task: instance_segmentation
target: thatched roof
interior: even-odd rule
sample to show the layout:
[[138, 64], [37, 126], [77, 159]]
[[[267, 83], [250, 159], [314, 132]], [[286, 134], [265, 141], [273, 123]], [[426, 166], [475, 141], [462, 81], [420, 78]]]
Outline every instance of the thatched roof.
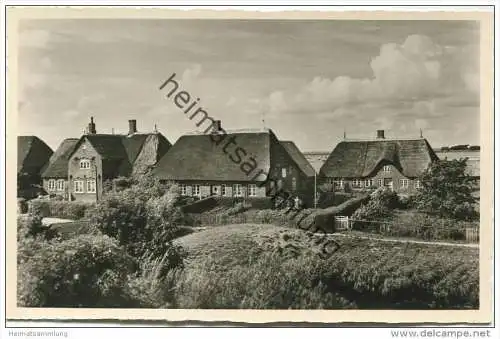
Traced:
[[381, 167], [387, 164], [393, 164], [404, 175], [408, 177], [418, 177], [428, 167], [429, 163], [438, 159], [426, 139], [417, 139], [395, 140], [381, 139], [365, 141], [343, 141], [338, 144], [321, 168], [320, 174], [327, 177], [340, 178], [360, 178], [372, 176]]
[[[87, 140], [101, 157], [103, 164], [103, 178], [110, 178], [130, 175], [136, 166], [140, 167], [144, 163], [147, 167], [156, 163], [161, 156], [166, 153], [171, 146], [170, 142], [160, 133], [135, 133], [130, 135], [112, 134], [88, 134], [81, 137], [75, 146], [74, 150], [68, 155], [68, 160], [84, 141]], [[146, 145], [153, 144], [152, 148]]]
[[304, 174], [309, 177], [314, 177], [315, 173], [314, 169], [304, 155], [298, 148], [293, 141], [280, 141], [281, 145], [285, 148], [288, 153]]
[[[250, 181], [254, 175], [248, 175], [240, 169], [240, 165], [230, 159], [231, 154], [236, 161], [235, 148], [240, 147], [246, 151], [247, 155], [242, 157], [241, 164], [248, 156], [253, 156], [257, 163], [257, 168], [268, 172], [270, 165], [271, 142], [279, 143], [273, 133], [269, 131], [262, 131], [258, 132], [228, 132], [224, 140], [218, 146], [212, 140], [210, 135], [202, 134], [182, 135], [161, 159], [152, 171], [153, 175], [164, 180], [202, 180], [225, 181]], [[227, 146], [227, 153], [223, 152], [223, 147], [231, 137], [235, 138], [236, 145]]]
[[26, 173], [32, 175], [38, 175], [43, 171], [53, 153], [52, 149], [44, 142], [36, 136], [18, 136], [17, 141], [17, 173]]
[[64, 140], [59, 146], [50, 159], [49, 164], [45, 170], [42, 174], [42, 178], [66, 178], [68, 174], [68, 165], [69, 157], [75, 148], [79, 140], [75, 138], [69, 138]]
[[[172, 180], [237, 181], [248, 182], [253, 180], [255, 175], [261, 170], [269, 173], [272, 154], [277, 151], [286, 153], [307, 176], [314, 176], [314, 170], [297, 147], [292, 141], [279, 141], [274, 133], [269, 129], [259, 130], [242, 130], [226, 131], [226, 135], [218, 146], [212, 139], [219, 140], [206, 134], [191, 134], [180, 137], [177, 141], [161, 159], [152, 171], [153, 175], [163, 180]], [[247, 175], [239, 166], [253, 156], [257, 164], [256, 169]], [[229, 145], [224, 153], [224, 146], [233, 137], [235, 144]], [[237, 152], [237, 146], [242, 150]], [[265, 177], [258, 177], [259, 181]]]

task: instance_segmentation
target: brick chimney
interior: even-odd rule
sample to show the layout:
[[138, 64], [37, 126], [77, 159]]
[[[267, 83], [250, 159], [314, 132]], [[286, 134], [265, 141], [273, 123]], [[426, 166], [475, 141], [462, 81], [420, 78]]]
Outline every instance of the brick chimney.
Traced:
[[136, 120], [128, 120], [129, 126], [129, 130], [128, 134], [130, 135], [133, 134], [137, 132], [137, 127]]
[[384, 130], [377, 130], [377, 139], [385, 139]]
[[93, 117], [90, 118], [90, 123], [88, 125], [87, 133], [90, 134], [96, 134], [96, 129], [95, 124], [93, 120]]

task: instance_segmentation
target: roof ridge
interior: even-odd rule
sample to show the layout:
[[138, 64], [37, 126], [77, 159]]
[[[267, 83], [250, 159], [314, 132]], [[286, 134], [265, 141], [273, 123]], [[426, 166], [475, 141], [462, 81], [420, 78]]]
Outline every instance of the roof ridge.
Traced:
[[377, 142], [392, 141], [411, 141], [426, 140], [426, 138], [422, 138], [419, 137], [415, 138], [389, 138], [379, 139], [375, 138], [357, 139], [344, 139], [338, 143], [347, 142], [368, 142], [373, 141]]

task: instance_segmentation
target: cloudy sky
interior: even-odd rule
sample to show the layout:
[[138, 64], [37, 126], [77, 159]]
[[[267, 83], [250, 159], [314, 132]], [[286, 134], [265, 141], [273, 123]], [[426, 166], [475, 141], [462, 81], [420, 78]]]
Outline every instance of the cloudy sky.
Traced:
[[54, 150], [65, 137], [80, 137], [92, 114], [96, 123], [98, 133], [127, 132], [127, 119], [136, 119], [139, 131], [152, 131], [155, 125], [172, 142], [185, 133], [196, 131], [196, 126], [157, 88], [174, 73], [182, 88], [200, 99], [199, 104], [212, 116], [221, 120], [224, 129], [271, 127], [280, 139], [293, 139], [303, 151], [317, 150], [330, 151], [342, 138], [345, 129], [348, 138], [374, 137], [376, 129], [385, 129], [387, 137], [418, 137], [420, 128], [433, 147], [460, 143], [479, 144], [479, 26], [476, 22], [440, 21], [313, 21], [175, 20], [80, 20], [33, 20], [21, 22], [19, 46], [19, 134], [40, 136]]

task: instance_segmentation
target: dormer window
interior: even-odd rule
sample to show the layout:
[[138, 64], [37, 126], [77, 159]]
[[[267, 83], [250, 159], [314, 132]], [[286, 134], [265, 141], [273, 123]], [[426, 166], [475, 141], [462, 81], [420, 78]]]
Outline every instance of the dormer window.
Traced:
[[86, 159], [82, 159], [81, 161], [80, 159], [80, 169], [89, 169], [91, 167], [90, 160]]

